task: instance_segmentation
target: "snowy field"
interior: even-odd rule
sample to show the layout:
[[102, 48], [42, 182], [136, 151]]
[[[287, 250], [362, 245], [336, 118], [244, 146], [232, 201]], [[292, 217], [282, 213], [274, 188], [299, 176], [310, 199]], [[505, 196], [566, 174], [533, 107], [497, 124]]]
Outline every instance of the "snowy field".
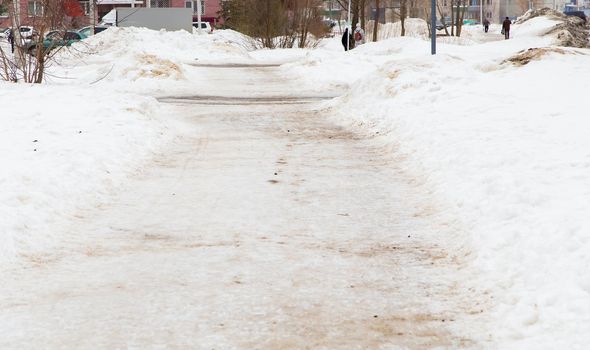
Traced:
[[91, 38], [63, 54], [43, 86], [0, 83], [1, 128], [0, 157], [4, 163], [0, 171], [0, 266], [18, 264], [36, 251], [50, 251], [55, 242], [76, 238], [60, 236], [60, 229], [71, 223], [78, 209], [98, 208], [125, 185], [127, 179], [142, 171], [145, 161], [180, 133], [178, 127], [155, 97], [179, 94], [227, 94], [229, 87], [207, 85], [206, 72], [194, 68], [206, 63], [281, 63], [282, 77], [312, 94], [343, 94], [321, 106], [331, 120], [397, 152], [403, 167], [444, 207], [444, 219], [470, 233], [470, 260], [480, 273], [476, 283], [495, 300], [490, 312], [483, 314], [494, 349], [584, 349], [590, 341], [590, 276], [585, 272], [590, 264], [590, 120], [586, 96], [590, 80], [589, 50], [558, 47], [556, 35], [544, 35], [559, 21], [539, 16], [512, 28], [512, 40], [489, 41], [479, 26], [467, 27], [464, 41], [439, 44], [437, 56], [432, 56], [417, 23], [414, 37], [394, 38], [363, 45], [345, 54], [338, 38], [327, 40], [314, 50], [248, 50], [244, 37], [232, 31], [219, 31], [211, 35], [157, 32], [140, 29], [112, 29]]

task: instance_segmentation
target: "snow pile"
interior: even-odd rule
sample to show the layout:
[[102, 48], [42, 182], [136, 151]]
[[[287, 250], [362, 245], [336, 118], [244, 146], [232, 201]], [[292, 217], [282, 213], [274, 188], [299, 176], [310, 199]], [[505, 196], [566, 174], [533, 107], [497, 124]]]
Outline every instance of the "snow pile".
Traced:
[[[587, 107], [578, 101], [586, 101], [589, 50], [561, 48], [528, 49], [531, 45], [548, 43], [545, 29], [555, 25], [549, 17], [538, 17], [515, 26], [514, 31], [521, 34], [517, 39], [472, 46], [441, 45], [438, 56], [429, 56], [428, 43], [417, 39], [401, 38], [366, 45], [333, 58], [311, 55], [303, 61], [313, 73], [310, 81], [342, 82], [347, 79], [352, 90], [328, 104], [339, 122], [385, 143], [393, 144], [409, 171], [424, 177], [449, 219], [461, 222], [472, 237], [474, 266], [482, 272], [480, 286], [489, 290], [497, 304], [483, 312], [496, 322], [488, 328], [500, 348], [583, 349], [590, 340], [587, 330], [590, 322], [590, 278], [586, 272], [590, 262], [590, 219], [587, 208], [590, 201], [590, 124]], [[289, 69], [304, 69], [294, 64]]]
[[78, 87], [34, 86], [0, 83], [0, 105], [4, 106], [0, 122], [0, 157], [4, 164], [0, 169], [0, 264], [51, 246], [57, 235], [63, 235], [59, 227], [80, 209], [92, 203], [98, 203], [106, 195], [117, 189], [123, 179], [146, 159], [160, 142], [164, 128], [161, 123], [154, 119], [159, 107], [155, 99]]
[[[534, 35], [543, 35], [553, 38], [555, 45], [583, 48], [590, 47], [589, 32], [583, 20], [575, 16], [567, 16], [560, 12], [547, 8], [530, 10], [517, 20], [515, 24], [520, 31], [525, 28], [530, 27], [535, 28], [539, 31]], [[538, 22], [544, 22], [551, 25], [543, 26], [539, 26]]]
[[[163, 90], [167, 87], [175, 86], [179, 83], [189, 84], [193, 78], [186, 66], [197, 63], [233, 59], [251, 60], [246, 47], [247, 38], [240, 34], [232, 31], [217, 31], [213, 34], [194, 34], [183, 31], [170, 32], [164, 31], [155, 31], [143, 28], [120, 28], [114, 27], [73, 45], [71, 48], [63, 50], [56, 58], [58, 64], [48, 68], [53, 76], [74, 79], [76, 83], [113, 83], [126, 90], [132, 88], [136, 91], [146, 91]], [[60, 79], [50, 79], [59, 84]]]
[[[416, 18], [407, 18], [404, 23], [405, 31], [405, 36], [425, 39], [429, 37], [429, 33], [427, 24], [424, 20]], [[388, 23], [378, 23], [378, 41], [401, 36], [401, 22]], [[370, 20], [365, 27], [368, 40], [372, 40], [373, 36], [374, 21]]]

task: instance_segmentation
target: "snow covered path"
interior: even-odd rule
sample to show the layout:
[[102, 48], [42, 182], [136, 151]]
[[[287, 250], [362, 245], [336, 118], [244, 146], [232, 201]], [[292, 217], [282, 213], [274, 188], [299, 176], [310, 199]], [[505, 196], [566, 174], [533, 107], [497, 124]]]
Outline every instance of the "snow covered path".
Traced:
[[209, 97], [197, 96], [163, 98], [170, 103], [170, 118], [178, 123], [180, 134], [112, 202], [79, 214], [76, 222], [64, 232], [60, 249], [35, 256], [1, 275], [0, 298], [0, 348], [97, 349], [139, 348], [220, 349], [298, 349], [307, 348], [350, 349], [459, 347], [482, 347], [472, 339], [478, 328], [476, 320], [484, 308], [481, 294], [468, 286], [469, 271], [465, 257], [469, 252], [457, 239], [461, 229], [437, 212], [437, 206], [414, 175], [406, 173], [399, 165], [395, 150], [331, 124], [318, 107], [318, 97], [311, 97], [280, 80], [272, 67], [235, 67], [220, 68], [197, 67], [210, 88]]

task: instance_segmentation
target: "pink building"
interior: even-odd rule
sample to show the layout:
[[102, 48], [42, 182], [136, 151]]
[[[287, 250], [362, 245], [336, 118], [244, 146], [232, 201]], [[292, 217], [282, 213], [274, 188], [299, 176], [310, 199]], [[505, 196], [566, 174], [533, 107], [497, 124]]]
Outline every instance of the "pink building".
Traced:
[[[99, 22], [102, 17], [114, 8], [121, 7], [188, 7], [193, 8], [195, 22], [197, 17], [197, 0], [70, 0], [79, 4], [84, 15], [74, 19], [70, 18], [71, 24], [76, 27], [81, 27], [93, 23], [92, 18], [92, 11], [93, 5], [96, 5], [96, 22]], [[20, 11], [20, 19], [21, 25], [34, 25], [35, 17], [43, 12], [41, 0], [13, 0], [17, 1]], [[218, 14], [221, 8], [221, 0], [201, 0], [202, 10], [202, 20], [211, 23], [212, 27], [222, 23]], [[10, 20], [7, 13], [0, 13], [0, 27], [10, 27]]]

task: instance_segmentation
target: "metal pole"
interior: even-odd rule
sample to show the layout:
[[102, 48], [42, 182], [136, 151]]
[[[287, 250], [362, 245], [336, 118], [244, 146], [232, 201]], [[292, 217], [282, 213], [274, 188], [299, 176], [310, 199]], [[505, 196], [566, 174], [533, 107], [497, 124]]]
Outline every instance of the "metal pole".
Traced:
[[436, 54], [436, 0], [431, 0], [431, 54], [434, 55]]
[[484, 0], [480, 0], [480, 24], [484, 25], [483, 24], [483, 8]]
[[197, 0], [197, 17], [198, 27], [198, 31], [201, 32], [201, 13], [202, 9], [201, 0]]
[[347, 25], [349, 29], [348, 28], [347, 38], [346, 36], [347, 44], [347, 51], [351, 50], [350, 49], [350, 41], [351, 27], [352, 29], [350, 14], [351, 16], [351, 0], [349, 0], [348, 3], [348, 14], [347, 21], [348, 25]]

